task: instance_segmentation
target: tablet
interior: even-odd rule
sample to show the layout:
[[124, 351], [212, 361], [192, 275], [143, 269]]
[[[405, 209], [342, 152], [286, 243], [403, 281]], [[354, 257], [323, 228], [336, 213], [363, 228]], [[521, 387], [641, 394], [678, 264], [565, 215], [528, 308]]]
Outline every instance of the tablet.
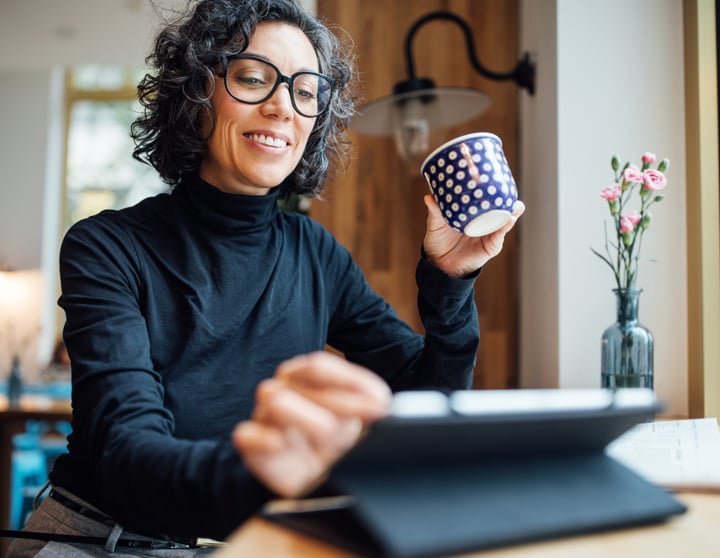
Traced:
[[439, 463], [454, 463], [496, 457], [602, 452], [609, 443], [636, 424], [652, 420], [660, 408], [653, 391], [648, 389], [540, 389], [536, 390], [502, 390], [458, 391], [447, 394], [434, 391], [412, 391], [399, 393], [394, 396], [390, 415], [372, 425], [363, 438], [335, 468], [340, 471], [379, 466], [434, 466]]
[[398, 558], [416, 558], [451, 554], [574, 534], [658, 522], [687, 509], [665, 490], [653, 485], [604, 453], [607, 444], [639, 422], [651, 420], [660, 408], [651, 390], [530, 390], [441, 392], [406, 392], [395, 395], [390, 416], [373, 424], [354, 448], [334, 467], [320, 495], [266, 510], [266, 518], [364, 556]]

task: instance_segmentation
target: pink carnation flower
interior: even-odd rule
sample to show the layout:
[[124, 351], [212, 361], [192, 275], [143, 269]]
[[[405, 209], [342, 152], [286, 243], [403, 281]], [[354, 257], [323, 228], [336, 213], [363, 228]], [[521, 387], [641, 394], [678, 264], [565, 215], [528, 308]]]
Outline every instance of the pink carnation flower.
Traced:
[[655, 154], [650, 152], [646, 152], [642, 157], [641, 159], [643, 163], [647, 164], [651, 164], [655, 162], [656, 160], [656, 156]]
[[641, 221], [642, 217], [639, 212], [633, 210], [633, 212], [621, 215], [620, 220], [620, 229], [623, 234], [631, 233], [638, 224]]
[[614, 201], [620, 198], [621, 194], [621, 186], [618, 184], [613, 184], [602, 189], [600, 196], [610, 202]]
[[632, 232], [635, 226], [631, 220], [626, 216], [622, 216], [620, 219], [620, 230], [623, 234], [627, 234]]
[[[664, 199], [663, 193], [655, 192], [666, 187], [667, 181], [665, 176], [669, 163], [669, 159], [663, 159], [658, 165], [655, 153], [644, 152], [640, 165], [631, 165], [630, 162], [621, 163], [617, 156], [612, 156], [611, 163], [615, 182], [601, 189], [600, 196], [607, 201], [607, 208], [612, 219], [613, 234], [609, 237], [606, 229], [604, 252], [591, 250], [612, 269], [618, 289], [636, 288], [637, 282], [637, 275], [643, 236], [651, 222], [650, 207]], [[630, 210], [633, 206], [638, 209]]]
[[644, 172], [642, 176], [642, 180], [646, 189], [649, 190], [655, 191], [663, 189], [667, 183], [666, 179], [665, 174], [657, 170], [649, 169]]
[[625, 182], [629, 183], [638, 182], [643, 182], [644, 179], [643, 174], [636, 165], [629, 165], [625, 170], [623, 174], [623, 178]]
[[625, 213], [622, 217], [627, 219], [635, 226], [641, 221], [642, 217], [639, 212], [635, 210], [630, 213], [626, 214]]

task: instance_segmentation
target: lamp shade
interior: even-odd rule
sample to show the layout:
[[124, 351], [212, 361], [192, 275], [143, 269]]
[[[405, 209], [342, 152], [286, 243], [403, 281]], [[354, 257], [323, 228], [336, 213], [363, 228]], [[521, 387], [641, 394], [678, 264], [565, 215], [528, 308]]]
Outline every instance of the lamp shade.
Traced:
[[400, 114], [403, 107], [414, 100], [418, 100], [422, 104], [423, 114], [430, 129], [446, 128], [472, 119], [484, 113], [491, 106], [491, 98], [486, 94], [478, 90], [467, 88], [452, 88], [447, 87], [429, 89], [397, 94], [381, 98], [360, 108], [351, 121], [351, 128], [362, 134], [380, 136], [390, 136], [394, 135], [397, 122], [401, 120]]
[[352, 128], [361, 133], [378, 136], [394, 135], [396, 147], [399, 154], [408, 164], [415, 165], [424, 159], [431, 149], [431, 131], [442, 129], [471, 120], [486, 111], [491, 103], [489, 96], [480, 91], [467, 88], [430, 88], [398, 93], [378, 100], [361, 108], [351, 123]]

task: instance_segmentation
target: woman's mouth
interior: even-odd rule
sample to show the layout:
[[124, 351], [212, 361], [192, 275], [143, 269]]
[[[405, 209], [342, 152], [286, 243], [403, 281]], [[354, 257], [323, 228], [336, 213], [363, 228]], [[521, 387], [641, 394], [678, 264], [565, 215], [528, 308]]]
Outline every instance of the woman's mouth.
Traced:
[[285, 140], [268, 135], [252, 133], [248, 133], [244, 135], [255, 142], [272, 147], [279, 148], [283, 148], [287, 146], [287, 141]]

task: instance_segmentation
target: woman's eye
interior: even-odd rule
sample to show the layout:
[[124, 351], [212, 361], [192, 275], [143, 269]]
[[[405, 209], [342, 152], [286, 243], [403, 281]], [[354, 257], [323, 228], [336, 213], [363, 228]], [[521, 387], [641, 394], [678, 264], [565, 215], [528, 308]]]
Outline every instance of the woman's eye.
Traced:
[[244, 74], [246, 75], [241, 75], [237, 76], [236, 80], [241, 84], [249, 86], [261, 86], [266, 83], [263, 77], [261, 76], [249, 74]]
[[311, 79], [305, 79], [299, 80], [296, 78], [294, 85], [294, 92], [295, 96], [305, 101], [311, 101], [315, 99], [317, 94], [317, 84]]
[[300, 88], [296, 88], [295, 91], [295, 95], [303, 100], [308, 101], [315, 99], [315, 95], [314, 91], [312, 91]]

